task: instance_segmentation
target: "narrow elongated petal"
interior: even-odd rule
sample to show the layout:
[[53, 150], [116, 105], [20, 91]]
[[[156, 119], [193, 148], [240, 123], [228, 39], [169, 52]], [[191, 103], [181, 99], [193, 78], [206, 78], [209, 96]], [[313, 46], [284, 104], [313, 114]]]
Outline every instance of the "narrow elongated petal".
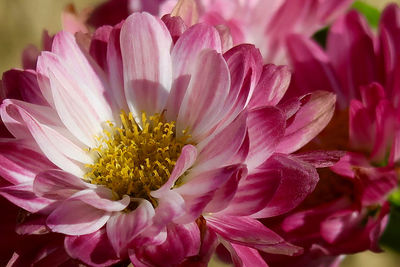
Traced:
[[249, 154], [246, 162], [249, 169], [255, 168], [267, 159], [274, 151], [284, 134], [286, 121], [282, 111], [274, 107], [265, 107], [259, 108], [250, 111], [247, 120], [249, 137], [250, 143]]
[[268, 265], [263, 258], [262, 258], [257, 250], [249, 247], [236, 244], [232, 244], [232, 246], [242, 261], [244, 267], [260, 266], [261, 267], [268, 267]]
[[66, 251], [72, 258], [81, 260], [83, 262], [91, 266], [109, 266], [114, 264], [120, 261], [113, 248], [107, 236], [105, 229], [102, 229], [93, 233], [85, 235], [66, 236], [64, 242]]
[[196, 60], [194, 72], [190, 81], [188, 89], [184, 97], [178, 117], [177, 122], [177, 131], [179, 135], [185, 128], [190, 130], [193, 140], [198, 141], [210, 132], [217, 123], [222, 119], [223, 107], [221, 104], [225, 101], [229, 91], [230, 81], [228, 68], [222, 56], [214, 51], [210, 50], [206, 50], [201, 52]]
[[48, 217], [46, 223], [49, 228], [53, 231], [69, 235], [84, 235], [89, 234], [95, 232], [105, 225], [110, 217], [110, 213], [103, 210], [98, 209], [79, 200], [67, 200], [57, 207]]
[[175, 119], [177, 116], [184, 96], [194, 71], [192, 64], [197, 58], [200, 52], [205, 49], [212, 49], [221, 52], [221, 45], [218, 33], [214, 27], [204, 24], [198, 24], [185, 31], [176, 43], [171, 53], [173, 73], [172, 72], [173, 83], [170, 95], [169, 95], [167, 107], [167, 119]]
[[30, 147], [24, 144], [14, 142], [10, 140], [2, 140], [0, 143], [0, 175], [9, 182], [13, 184], [32, 183], [36, 175], [40, 172], [47, 169], [57, 168], [43, 155], [35, 151]]
[[306, 144], [325, 128], [325, 127], [329, 122], [333, 115], [335, 106], [336, 97], [334, 94], [322, 91], [316, 91], [309, 96], [310, 98], [304, 102], [296, 114], [288, 124], [286, 128], [285, 134], [276, 150], [282, 153], [291, 153], [297, 150]]
[[122, 26], [120, 39], [121, 45], [121, 52], [123, 61], [125, 93], [130, 110], [136, 115], [140, 116], [142, 111], [152, 114], [161, 112], [165, 106], [172, 82], [172, 66], [170, 52], [172, 44], [172, 40], [168, 30], [161, 20], [146, 13], [135, 13], [129, 17]]
[[151, 204], [147, 200], [143, 200], [136, 209], [130, 212], [126, 213], [118, 213], [112, 216], [108, 221], [106, 227], [107, 231], [107, 235], [112, 245], [118, 256], [121, 256], [121, 253], [124, 253], [129, 243], [147, 227], [151, 224], [151, 220], [154, 215], [154, 209]]

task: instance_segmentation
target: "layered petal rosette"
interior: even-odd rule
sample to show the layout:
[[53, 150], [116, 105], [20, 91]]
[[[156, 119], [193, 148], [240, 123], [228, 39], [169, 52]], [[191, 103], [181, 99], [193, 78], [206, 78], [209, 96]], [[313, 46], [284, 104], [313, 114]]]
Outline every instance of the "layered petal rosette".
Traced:
[[189, 26], [197, 22], [206, 22], [217, 27], [220, 32], [233, 38], [229, 41], [234, 44], [249, 43], [255, 44], [261, 51], [265, 62], [279, 64], [287, 63], [286, 39], [290, 34], [297, 33], [308, 37], [331, 22], [348, 8], [352, 1], [348, 0], [334, 1], [330, 0], [316, 1], [303, 0], [297, 1], [288, 0], [284, 1], [260, 0], [243, 1], [239, 0], [157, 0], [129, 0], [125, 1], [111, 0], [96, 8], [88, 21], [91, 25], [98, 27], [106, 24], [111, 25], [118, 23], [133, 11], [147, 11], [160, 16], [171, 13], [172, 16], [181, 16], [185, 22]]
[[[89, 265], [110, 265], [130, 259], [135, 266], [174, 265], [194, 260], [206, 263], [219, 242], [231, 251], [236, 264], [262, 260], [257, 251], [293, 255], [300, 253], [302, 248], [291, 245], [255, 219], [278, 215], [293, 209], [314, 189], [318, 176], [311, 160], [288, 155], [302, 147], [325, 127], [333, 113], [335, 97], [329, 92], [317, 92], [279, 103], [289, 85], [290, 75], [285, 67], [263, 66], [260, 52], [251, 45], [238, 46], [222, 55], [221, 36], [214, 27], [199, 23], [186, 30], [179, 18], [168, 20], [167, 24], [147, 13], [135, 13], [120, 25], [100, 27], [89, 39], [87, 35], [60, 32], [53, 39], [51, 52], [42, 52], [38, 59], [36, 70], [11, 70], [3, 75], [3, 85], [6, 98], [1, 105], [2, 122], [15, 139], [2, 139], [0, 143], [0, 174], [7, 182], [0, 190], [3, 197], [25, 210], [26, 215], [19, 225], [23, 234], [59, 233], [64, 243], [60, 252]], [[45, 246], [44, 252], [37, 257], [55, 256], [49, 246]]]
[[387, 197], [398, 185], [398, 137], [400, 132], [399, 93], [398, 72], [400, 65], [398, 48], [400, 44], [398, 38], [400, 26], [400, 9], [395, 5], [389, 5], [382, 14], [378, 35], [374, 34], [363, 17], [354, 10], [336, 20], [329, 32], [325, 51], [311, 40], [298, 35], [291, 36], [288, 43], [289, 51], [294, 69], [294, 77], [288, 93], [294, 95], [318, 90], [323, 85], [338, 96], [337, 109], [330, 124], [306, 149], [338, 149], [349, 151], [337, 164], [320, 172], [320, 181], [315, 191], [296, 211], [270, 226], [294, 243], [308, 248], [307, 255], [297, 259], [278, 259], [276, 264], [283, 265], [282, 260], [289, 265], [307, 262], [311, 267], [321, 260], [321, 254], [328, 261], [335, 261], [336, 255], [359, 252], [365, 250], [379, 251], [378, 241], [387, 221], [388, 208]]

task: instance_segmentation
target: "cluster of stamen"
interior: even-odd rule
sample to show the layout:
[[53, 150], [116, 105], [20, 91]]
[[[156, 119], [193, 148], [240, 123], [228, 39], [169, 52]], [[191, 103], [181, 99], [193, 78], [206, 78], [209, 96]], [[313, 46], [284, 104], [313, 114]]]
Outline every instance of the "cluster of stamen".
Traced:
[[137, 124], [131, 113], [127, 114], [123, 111], [120, 116], [122, 124], [122, 127], [117, 127], [112, 123], [109, 122], [109, 129], [104, 131], [104, 135], [97, 138], [100, 144], [97, 148], [93, 149], [97, 154], [97, 159], [94, 164], [88, 164], [85, 179], [94, 184], [103, 185], [111, 189], [118, 199], [124, 195], [128, 195], [134, 198], [144, 198], [149, 200], [156, 206], [156, 200], [151, 197], [150, 192], [159, 189], [168, 179], [174, 167], [184, 145], [188, 143], [190, 136], [185, 131], [177, 138], [174, 120], [170, 122], [165, 122], [162, 114], [158, 114], [148, 117], [143, 112], [141, 127]]

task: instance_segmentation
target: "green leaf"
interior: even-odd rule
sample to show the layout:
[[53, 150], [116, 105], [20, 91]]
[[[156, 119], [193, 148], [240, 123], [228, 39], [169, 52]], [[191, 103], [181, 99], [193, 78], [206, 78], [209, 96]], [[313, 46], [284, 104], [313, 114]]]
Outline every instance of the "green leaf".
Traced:
[[368, 22], [372, 27], [377, 28], [379, 23], [380, 15], [380, 11], [376, 8], [366, 3], [359, 1], [355, 1], [351, 8], [354, 8], [355, 9], [365, 16]]
[[396, 189], [398, 190], [391, 194], [391, 195], [389, 199], [392, 203], [398, 206], [400, 206], [400, 189]]
[[386, 248], [390, 248], [398, 252], [400, 252], [400, 241], [399, 243], [400, 237], [400, 206], [399, 206], [392, 204], [391, 207], [390, 215], [388, 224], [380, 240], [380, 244]]

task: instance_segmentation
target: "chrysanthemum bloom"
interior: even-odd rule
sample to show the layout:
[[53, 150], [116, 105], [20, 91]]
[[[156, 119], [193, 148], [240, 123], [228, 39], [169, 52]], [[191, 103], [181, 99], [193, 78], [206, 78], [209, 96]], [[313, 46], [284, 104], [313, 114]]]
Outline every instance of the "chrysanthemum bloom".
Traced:
[[[320, 181], [315, 192], [292, 214], [282, 219], [277, 226], [284, 236], [296, 244], [310, 247], [307, 260], [322, 254], [333, 256], [338, 254], [353, 253], [368, 249], [379, 252], [378, 240], [387, 221], [388, 205], [385, 201], [390, 193], [398, 185], [398, 175], [400, 132], [400, 85], [399, 81], [400, 61], [400, 43], [398, 37], [400, 33], [400, 9], [395, 5], [390, 5], [382, 14], [378, 36], [374, 35], [365, 20], [357, 12], [353, 11], [342, 17], [332, 26], [328, 35], [326, 51], [310, 40], [297, 35], [290, 38], [288, 45], [295, 72], [293, 81], [289, 93], [304, 94], [303, 87], [312, 91], [324, 85], [338, 95], [337, 110], [329, 126], [315, 139], [313, 144], [309, 149], [339, 149], [350, 151], [333, 168], [320, 171]], [[290, 259], [286, 259], [291, 264], [295, 264]]]
[[162, 16], [170, 13], [182, 16], [188, 26], [196, 22], [206, 22], [217, 27], [222, 31], [228, 31], [232, 34], [233, 44], [250, 43], [255, 44], [261, 51], [265, 63], [286, 64], [287, 60], [285, 41], [289, 34], [298, 33], [308, 37], [331, 22], [348, 8], [352, 0], [325, 0], [321, 1], [297, 0], [276, 1], [270, 0], [253, 0], [249, 1], [235, 0], [166, 0], [130, 0], [124, 1], [110, 0], [97, 8], [89, 19], [89, 23], [97, 27], [106, 24], [114, 24], [125, 18], [128, 14], [134, 11], [144, 10]]
[[8, 185], [0, 189], [0, 194], [28, 212], [19, 226], [20, 231], [26, 234], [59, 233], [63, 235], [65, 249], [69, 256], [90, 265], [109, 265], [130, 258], [135, 266], [154, 265], [173, 265], [198, 259], [207, 262], [215, 246], [220, 242], [230, 249], [237, 264], [262, 261], [256, 249], [267, 252], [294, 255], [301, 252], [301, 248], [289, 244], [255, 219], [282, 214], [295, 207], [313, 190], [318, 179], [311, 155], [304, 160], [288, 154], [300, 148], [322, 130], [332, 116], [335, 98], [330, 92], [318, 92], [293, 99], [274, 107], [281, 99], [289, 84], [290, 76], [286, 68], [269, 65], [263, 67], [260, 53], [252, 45], [241, 45], [221, 55], [221, 39], [215, 28], [200, 23], [179, 34], [175, 31], [180, 19], [170, 19], [169, 24], [174, 40], [162, 20], [145, 14], [133, 14], [121, 25], [98, 28], [92, 39], [64, 32], [55, 35], [51, 52], [43, 52], [38, 60], [36, 72], [12, 70], [3, 75], [3, 86], [8, 98], [16, 82], [23, 86], [16, 93], [14, 99], [4, 99], [1, 109], [2, 121], [16, 139], [2, 140], [0, 175], [7, 180]]

